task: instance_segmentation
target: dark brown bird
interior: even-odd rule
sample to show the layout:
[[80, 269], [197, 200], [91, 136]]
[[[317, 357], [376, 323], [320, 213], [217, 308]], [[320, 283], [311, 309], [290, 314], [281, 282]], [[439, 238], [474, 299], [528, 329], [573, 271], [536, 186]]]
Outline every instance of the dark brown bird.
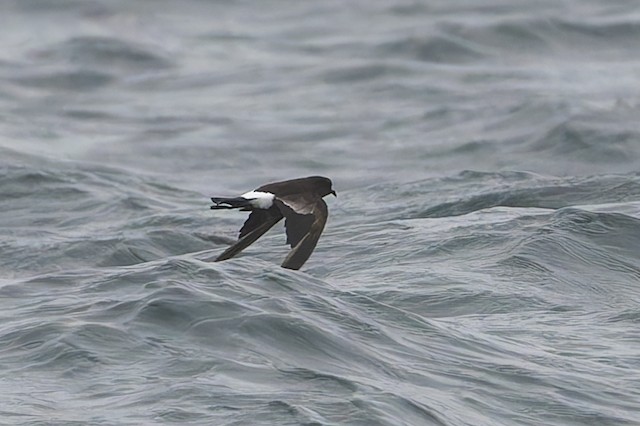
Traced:
[[239, 240], [217, 257], [215, 261], [222, 261], [232, 258], [250, 245], [284, 217], [285, 223], [287, 242], [292, 249], [287, 256], [281, 266], [290, 269], [299, 270], [310, 256], [316, 245], [326, 223], [328, 215], [327, 205], [322, 198], [330, 194], [337, 195], [333, 189], [331, 180], [325, 177], [314, 176], [266, 184], [239, 197], [230, 198], [212, 197], [214, 204], [210, 209], [239, 209], [243, 211], [252, 211], [239, 233]]

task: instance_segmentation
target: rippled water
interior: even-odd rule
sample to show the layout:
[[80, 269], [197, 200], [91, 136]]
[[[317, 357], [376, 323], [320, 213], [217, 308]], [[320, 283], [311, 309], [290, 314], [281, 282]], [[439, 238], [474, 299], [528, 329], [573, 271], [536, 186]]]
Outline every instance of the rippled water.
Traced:
[[[449, 425], [628, 425], [640, 423], [640, 7], [636, 1], [448, 1], [266, 2], [14, 0], [0, 6], [0, 424]], [[245, 214], [210, 210], [208, 196], [239, 194], [270, 181], [318, 174], [332, 177], [339, 198], [328, 200], [331, 218], [315, 252], [300, 272], [278, 267], [287, 253], [284, 232], [277, 227], [235, 259], [217, 264], [210, 261], [234, 241]]]

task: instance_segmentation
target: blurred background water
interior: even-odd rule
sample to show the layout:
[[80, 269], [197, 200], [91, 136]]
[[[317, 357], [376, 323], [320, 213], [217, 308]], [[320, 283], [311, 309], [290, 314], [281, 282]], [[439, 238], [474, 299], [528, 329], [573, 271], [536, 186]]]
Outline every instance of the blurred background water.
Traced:
[[[640, 425], [640, 3], [635, 0], [506, 0], [242, 1], [4, 0], [0, 10], [0, 424], [409, 425]], [[208, 210], [210, 196], [242, 193], [267, 182], [309, 175], [332, 177], [339, 198], [328, 200], [331, 218], [316, 250], [301, 272], [278, 267], [287, 252], [283, 231], [273, 230], [233, 261], [210, 262], [235, 239], [244, 214]]]

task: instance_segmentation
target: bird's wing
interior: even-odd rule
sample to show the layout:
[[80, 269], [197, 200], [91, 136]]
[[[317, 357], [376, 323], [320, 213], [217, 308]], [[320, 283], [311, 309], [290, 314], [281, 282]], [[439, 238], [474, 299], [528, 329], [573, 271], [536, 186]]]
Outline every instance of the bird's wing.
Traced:
[[284, 200], [276, 199], [275, 204], [280, 210], [286, 219], [285, 224], [287, 236], [287, 242], [291, 245], [292, 249], [281, 266], [285, 268], [297, 270], [302, 267], [313, 251], [325, 226], [328, 215], [328, 211], [326, 203], [321, 198], [317, 198], [308, 210], [311, 211], [307, 214], [300, 214], [295, 210]]
[[283, 217], [279, 209], [275, 208], [271, 208], [267, 210], [259, 209], [253, 210], [243, 225], [239, 232], [239, 239], [241, 239], [248, 234], [257, 228], [261, 226], [266, 222], [269, 222], [277, 217], [279, 221]]
[[[305, 196], [301, 194], [295, 194], [293, 195], [285, 196], [281, 196], [277, 197], [277, 201], [278, 200], [294, 212], [300, 215], [306, 215], [313, 214], [314, 210], [316, 207], [317, 197]], [[285, 212], [282, 213], [286, 216]]]
[[221, 261], [229, 259], [235, 256], [254, 242], [265, 233], [279, 221], [284, 217], [278, 208], [272, 208], [267, 210], [254, 210], [244, 224], [240, 231], [240, 239], [217, 257], [215, 261]]

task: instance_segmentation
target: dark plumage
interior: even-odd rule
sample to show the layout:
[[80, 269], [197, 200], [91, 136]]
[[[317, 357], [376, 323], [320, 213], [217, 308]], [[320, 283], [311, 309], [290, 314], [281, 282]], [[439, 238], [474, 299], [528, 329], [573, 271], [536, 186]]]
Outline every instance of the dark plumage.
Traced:
[[287, 239], [292, 249], [287, 256], [281, 266], [285, 268], [297, 270], [302, 267], [313, 251], [326, 223], [328, 212], [327, 206], [322, 198], [330, 194], [337, 195], [333, 189], [331, 180], [325, 177], [314, 176], [266, 184], [239, 197], [226, 198], [220, 197], [210, 198], [215, 203], [210, 209], [239, 209], [243, 211], [252, 211], [239, 233], [239, 240], [217, 257], [216, 262], [232, 258], [254, 242], [284, 217]]

